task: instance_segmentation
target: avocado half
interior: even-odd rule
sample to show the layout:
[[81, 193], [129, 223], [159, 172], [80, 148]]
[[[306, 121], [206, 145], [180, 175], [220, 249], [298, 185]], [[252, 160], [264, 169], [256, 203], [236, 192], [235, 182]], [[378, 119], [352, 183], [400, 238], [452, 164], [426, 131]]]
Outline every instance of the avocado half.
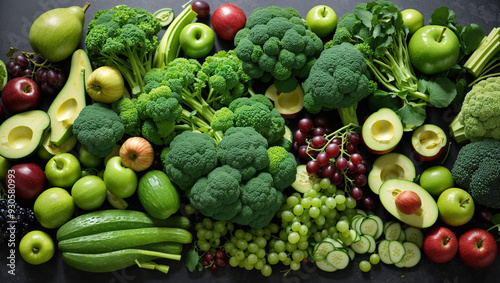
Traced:
[[[379, 189], [379, 194], [380, 200], [385, 209], [395, 217], [410, 226], [417, 228], [426, 228], [432, 226], [437, 220], [439, 213], [437, 204], [433, 197], [424, 189], [412, 181], [396, 179], [391, 179], [384, 182]], [[405, 214], [398, 210], [396, 206], [395, 199], [398, 194], [407, 190], [411, 190], [418, 194], [421, 200], [421, 206], [417, 212], [413, 214]]]
[[392, 152], [379, 156], [373, 163], [372, 168], [368, 176], [368, 184], [371, 190], [378, 195], [380, 186], [387, 180], [392, 179], [401, 179], [413, 181], [416, 176], [416, 169], [413, 163], [409, 158], [404, 155], [399, 153]]
[[50, 118], [48, 114], [41, 110], [31, 110], [14, 115], [3, 122], [0, 126], [0, 155], [8, 159], [19, 159], [29, 155], [36, 151], [42, 139], [50, 125]]

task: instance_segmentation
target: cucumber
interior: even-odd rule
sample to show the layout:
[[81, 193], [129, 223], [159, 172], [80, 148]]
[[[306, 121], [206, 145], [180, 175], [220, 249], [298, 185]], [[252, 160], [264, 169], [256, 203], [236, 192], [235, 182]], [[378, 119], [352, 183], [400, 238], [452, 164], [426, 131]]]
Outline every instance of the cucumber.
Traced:
[[337, 269], [345, 269], [348, 265], [350, 261], [350, 258], [348, 252], [343, 250], [336, 249], [336, 250], [330, 252], [327, 256], [326, 261], [331, 265]]
[[327, 241], [322, 241], [324, 242], [319, 243], [315, 249], [314, 252], [314, 259], [317, 261], [322, 261], [325, 259], [326, 259], [327, 254], [335, 249], [335, 246], [331, 243]]
[[382, 219], [379, 216], [372, 214], [368, 216], [368, 217], [376, 221], [377, 223], [377, 232], [374, 237], [374, 239], [378, 239], [383, 234], [384, 230], [383, 223]]
[[405, 254], [401, 261], [397, 263], [395, 263], [395, 266], [402, 268], [403, 267], [410, 268], [416, 266], [419, 262], [421, 258], [421, 251], [419, 247], [415, 243], [406, 241], [403, 245], [405, 249]]
[[352, 248], [348, 247], [347, 249], [349, 257], [351, 261], [354, 260], [356, 252], [355, 254], [355, 252]]
[[307, 172], [306, 165], [302, 164], [297, 166], [297, 171], [296, 178], [295, 182], [291, 185], [295, 190], [301, 193], [305, 193], [312, 189], [314, 184], [320, 182], [320, 178], [316, 175], [312, 175]]
[[171, 242], [157, 242], [159, 243], [154, 243], [136, 246], [132, 249], [136, 249], [145, 250], [159, 252], [171, 254], [181, 254], [183, 248], [183, 244], [179, 243]]
[[186, 230], [178, 228], [166, 228], [151, 227], [145, 228], [129, 229], [105, 232], [85, 236], [77, 237], [59, 241], [58, 246], [62, 252], [87, 253], [91, 254], [108, 252], [136, 247], [136, 246], [168, 241], [184, 244], [192, 243], [192, 234]]
[[147, 171], [140, 179], [137, 188], [137, 192], [140, 202], [148, 214], [159, 219], [166, 219], [174, 213], [177, 212], [180, 206], [180, 197], [176, 187], [172, 183], [167, 175], [163, 171], [157, 170]]
[[351, 229], [349, 230], [350, 234], [351, 242], [354, 243], [355, 243], [361, 240], [361, 236], [358, 232], [353, 229]]
[[385, 228], [384, 233], [385, 239], [390, 240], [399, 240], [402, 232], [402, 228], [400, 223], [395, 221], [393, 222], [392, 222]]
[[377, 221], [372, 218], [368, 217], [366, 217], [362, 222], [360, 226], [360, 234], [365, 235], [371, 235], [369, 236], [375, 237], [376, 234], [377, 236], [378, 229], [378, 225]]
[[163, 253], [136, 249], [125, 249], [111, 252], [94, 254], [90, 254], [67, 252], [62, 252], [62, 258], [65, 263], [77, 269], [89, 272], [101, 273], [104, 272], [110, 272], [122, 269], [136, 264], [136, 260], [139, 262], [147, 261], [159, 258], [163, 258], [176, 260], [180, 260], [181, 256], [179, 255], [174, 255]]
[[321, 261], [316, 261], [316, 266], [321, 270], [328, 272], [333, 272], [337, 271], [337, 268], [334, 267], [325, 260]]
[[388, 264], [393, 264], [393, 263], [390, 258], [389, 253], [389, 244], [390, 242], [391, 241], [383, 239], [385, 240], [380, 241], [378, 245], [378, 253], [380, 258], [383, 263]]
[[388, 245], [389, 253], [390, 260], [395, 264], [400, 262], [404, 256], [406, 252], [403, 243], [400, 242], [396, 240], [391, 240]]
[[408, 227], [404, 229], [404, 233], [406, 237], [406, 241], [412, 242], [416, 244], [419, 248], [422, 248], [423, 244], [423, 239], [424, 237], [422, 231], [416, 228], [412, 227]]
[[375, 237], [373, 237], [369, 235], [364, 235], [369, 241], [370, 243], [370, 247], [368, 251], [368, 253], [374, 253], [376, 249], [377, 245], [376, 247], [376, 242], [374, 238]]
[[360, 237], [361, 239], [360, 240], [356, 242], [351, 244], [350, 247], [358, 254], [363, 254], [367, 253], [370, 249], [371, 247], [371, 243], [369, 239], [364, 235], [361, 235]]
[[191, 226], [190, 221], [187, 217], [181, 216], [173, 216], [162, 220], [156, 219], [145, 213], [140, 211], [126, 210], [113, 210], [104, 210], [91, 212], [78, 216], [61, 226], [57, 232], [56, 237], [59, 241], [77, 237], [111, 231], [127, 229], [153, 227], [169, 227], [187, 229]]

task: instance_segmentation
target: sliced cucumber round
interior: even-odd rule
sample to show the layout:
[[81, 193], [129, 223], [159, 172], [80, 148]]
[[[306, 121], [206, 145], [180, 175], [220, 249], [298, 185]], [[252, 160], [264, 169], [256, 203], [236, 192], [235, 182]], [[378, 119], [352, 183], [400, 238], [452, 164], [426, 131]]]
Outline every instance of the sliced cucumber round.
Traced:
[[399, 240], [402, 232], [402, 228], [400, 223], [395, 221], [395, 222], [390, 223], [384, 230], [384, 233], [385, 239], [390, 240]]
[[405, 249], [405, 254], [401, 261], [397, 263], [395, 263], [395, 266], [402, 268], [403, 267], [409, 268], [413, 267], [418, 264], [421, 258], [421, 251], [419, 247], [415, 243], [407, 241], [407, 242], [402, 243]]
[[343, 269], [347, 267], [350, 261], [350, 258], [347, 251], [342, 250], [337, 250], [339, 249], [332, 251], [328, 254], [326, 259], [329, 264], [338, 269]]
[[389, 255], [390, 259], [394, 264], [400, 262], [404, 256], [406, 252], [404, 245], [400, 242], [396, 240], [393, 240], [389, 242], [388, 250], [389, 248]]
[[369, 239], [364, 235], [362, 235], [360, 240], [356, 242], [351, 244], [350, 247], [358, 254], [363, 254], [367, 253], [370, 249], [371, 247], [371, 243]]
[[419, 248], [422, 248], [423, 244], [423, 240], [424, 236], [422, 231], [419, 229], [412, 227], [406, 227], [404, 231], [406, 237], [406, 241], [412, 242], [416, 244]]
[[378, 245], [378, 253], [381, 261], [386, 264], [393, 264], [393, 263], [390, 258], [389, 253], [389, 244], [390, 242], [391, 241], [383, 239], [385, 240], [380, 241]]
[[168, 26], [173, 20], [175, 16], [174, 11], [170, 8], [162, 8], [153, 13], [153, 16], [157, 18], [160, 22], [161, 26], [164, 27]]

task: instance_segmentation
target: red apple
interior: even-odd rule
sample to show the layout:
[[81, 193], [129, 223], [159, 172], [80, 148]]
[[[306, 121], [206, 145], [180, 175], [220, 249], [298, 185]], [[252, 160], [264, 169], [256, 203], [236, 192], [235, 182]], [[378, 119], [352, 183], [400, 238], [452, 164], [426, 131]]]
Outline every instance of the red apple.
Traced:
[[234, 38], [237, 32], [245, 26], [247, 18], [243, 10], [238, 6], [234, 4], [223, 4], [218, 7], [213, 13], [211, 19], [212, 28], [218, 36], [225, 40], [232, 41]]
[[429, 230], [425, 235], [423, 241], [423, 249], [424, 253], [432, 262], [439, 263], [444, 263], [449, 261], [454, 258], [458, 251], [458, 240], [455, 234], [449, 229], [445, 227], [434, 227]]
[[395, 204], [398, 210], [403, 213], [409, 215], [416, 213], [420, 208], [422, 204], [420, 196], [415, 192], [410, 190], [405, 190], [397, 195], [395, 198]]
[[495, 239], [491, 233], [483, 229], [477, 228], [472, 228], [463, 233], [459, 238], [458, 242], [459, 250], [459, 255], [462, 261], [468, 266], [476, 268], [483, 268], [492, 264], [496, 257], [497, 251], [497, 244]]
[[130, 137], [123, 143], [120, 149], [119, 154], [121, 158], [123, 165], [137, 172], [145, 170], [151, 166], [154, 160], [154, 150], [151, 144], [145, 139], [141, 137]]
[[15, 113], [30, 110], [35, 108], [39, 105], [40, 101], [40, 89], [38, 85], [32, 80], [28, 78], [24, 77], [18, 77], [9, 81], [5, 86], [2, 91], [2, 99], [4, 106], [7, 110]]
[[15, 187], [15, 196], [20, 199], [27, 200], [31, 200], [36, 198], [43, 190], [45, 186], [46, 181], [46, 177], [44, 171], [38, 164], [34, 163], [24, 163], [20, 164], [16, 164], [10, 168], [6, 177], [6, 184], [7, 188]]

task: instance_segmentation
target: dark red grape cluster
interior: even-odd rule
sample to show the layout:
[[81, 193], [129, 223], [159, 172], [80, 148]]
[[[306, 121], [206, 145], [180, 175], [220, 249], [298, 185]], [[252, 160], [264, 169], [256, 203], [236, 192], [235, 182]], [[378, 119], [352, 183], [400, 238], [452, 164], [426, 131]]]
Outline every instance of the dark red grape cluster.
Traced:
[[215, 251], [215, 253], [209, 252], [206, 253], [202, 259], [202, 263], [203, 267], [208, 268], [212, 269], [210, 270], [215, 270], [220, 267], [224, 267], [228, 264], [227, 263], [225, 252], [221, 249]]
[[31, 77], [33, 73], [33, 69], [31, 65], [29, 60], [25, 56], [21, 55], [16, 55], [18, 56], [13, 57], [6, 65], [7, 72], [14, 78], [24, 76]]
[[333, 131], [329, 125], [328, 121], [325, 117], [319, 116], [313, 120], [310, 118], [303, 118], [298, 121], [298, 129], [294, 134], [294, 147], [299, 157], [307, 162], [306, 166], [308, 174], [315, 174], [323, 178], [329, 178], [333, 184], [348, 191], [355, 200], [360, 200], [363, 196], [363, 192], [362, 188], [367, 184], [367, 179], [368, 163], [361, 154], [358, 147], [361, 140], [356, 127], [352, 125], [348, 125]]
[[66, 78], [64, 72], [60, 69], [55, 69], [39, 68], [35, 73], [35, 80], [39, 86], [42, 92], [47, 95], [52, 96], [56, 95], [62, 88], [66, 82]]

